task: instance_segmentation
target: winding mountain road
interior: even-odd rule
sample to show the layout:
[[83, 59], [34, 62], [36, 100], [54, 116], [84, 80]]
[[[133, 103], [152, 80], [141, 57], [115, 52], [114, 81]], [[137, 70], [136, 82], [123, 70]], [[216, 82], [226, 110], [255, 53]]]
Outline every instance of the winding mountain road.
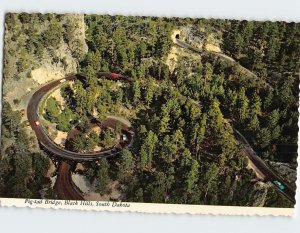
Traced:
[[[275, 172], [258, 156], [244, 136], [236, 129], [233, 127], [235, 136], [238, 142], [240, 142], [244, 147], [245, 152], [250, 161], [251, 161], [261, 174], [265, 175], [265, 180], [271, 182], [277, 189], [283, 195], [295, 205], [295, 192], [291, 185]], [[172, 41], [174, 41], [176, 45], [180, 46], [180, 47], [188, 49], [194, 52], [201, 53], [211, 54], [216, 55], [228, 61], [233, 65], [238, 64], [234, 59], [224, 54], [220, 53], [204, 51], [198, 48], [196, 48], [178, 39]], [[243, 71], [257, 80], [259, 80], [259, 77], [249, 70], [243, 66], [239, 65]], [[273, 90], [273, 87], [269, 84], [265, 82], [265, 86]], [[279, 187], [278, 182], [284, 187], [283, 189]]]
[[[108, 150], [92, 153], [77, 153], [61, 148], [52, 141], [47, 134], [40, 123], [40, 119], [38, 113], [39, 104], [45, 95], [64, 82], [74, 80], [80, 78], [86, 78], [86, 74], [82, 73], [81, 74], [73, 75], [67, 77], [63, 79], [54, 81], [47, 84], [34, 93], [28, 105], [27, 112], [27, 116], [31, 126], [35, 133], [40, 144], [50, 152], [64, 160], [74, 161], [78, 162], [83, 161], [91, 161], [116, 155], [121, 152], [123, 147], [132, 145], [134, 136], [134, 131], [130, 124], [129, 124], [116, 118], [111, 122], [118, 121], [121, 123], [121, 129], [126, 135], [129, 141], [125, 146], [124, 143], [121, 147], [117, 146]], [[267, 166], [262, 159], [260, 159], [242, 134], [234, 128], [235, 135], [238, 141], [242, 143], [245, 149], [247, 156], [265, 177], [265, 179], [272, 182], [277, 181], [284, 185], [284, 190], [275, 185], [280, 192], [292, 202], [295, 203], [295, 193], [291, 186]], [[81, 193], [71, 180], [71, 168], [69, 164], [65, 162], [61, 162], [59, 166], [57, 180], [55, 188], [58, 192], [59, 198], [64, 199], [83, 200], [83, 197]], [[124, 76], [108, 72], [98, 72], [96, 77], [104, 77], [115, 80], [121, 80], [126, 82], [130, 82], [129, 78]], [[195, 52], [204, 53], [199, 49], [191, 46], [177, 39], [176, 40], [176, 44], [181, 47], [189, 49]], [[230, 61], [236, 63], [233, 59], [225, 55], [216, 53], [212, 53]], [[243, 67], [248, 72], [258, 79], [260, 79], [250, 71]], [[269, 85], [268, 83], [268, 88], [273, 88]]]
[[[204, 50], [194, 47], [187, 43], [175, 38], [173, 40], [177, 46], [188, 49], [194, 52], [205, 54], [211, 54], [220, 58], [228, 62], [233, 66], [236, 65], [240, 68], [240, 72], [246, 75], [251, 78], [257, 80], [255, 81], [261, 82], [261, 79], [254, 73], [248, 69], [241, 65], [235, 60], [233, 58], [226, 55], [222, 53], [209, 51]], [[275, 89], [269, 84], [270, 83], [265, 82], [264, 83], [265, 87], [271, 90]]]
[[[58, 198], [68, 200], [85, 200], [81, 192], [72, 181], [71, 173], [72, 171], [69, 161], [89, 161], [96, 160], [100, 158], [109, 157], [119, 154], [124, 147], [129, 147], [132, 145], [134, 137], [134, 131], [130, 123], [126, 120], [119, 117], [109, 116], [103, 123], [102, 127], [108, 127], [115, 128], [116, 122], [120, 123], [122, 133], [127, 136], [128, 142], [124, 144], [120, 142], [113, 148], [103, 151], [91, 153], [78, 153], [67, 150], [60, 147], [50, 139], [40, 122], [40, 118], [38, 114], [39, 103], [43, 100], [43, 97], [47, 95], [50, 91], [57, 87], [66, 81], [74, 80], [80, 78], [86, 78], [86, 74], [82, 73], [76, 75], [72, 75], [60, 80], [53, 81], [45, 85], [35, 92], [29, 102], [27, 109], [27, 117], [30, 124], [36, 135], [38, 140], [43, 147], [50, 152], [61, 159], [67, 161], [60, 161], [57, 172], [57, 177], [54, 188], [58, 194]], [[103, 77], [114, 80], [121, 80], [124, 82], [132, 82], [128, 77], [113, 73], [107, 72], [99, 72], [95, 75], [99, 78]]]
[[72, 180], [71, 165], [64, 161], [61, 161], [59, 165], [57, 175], [57, 177], [54, 188], [55, 189], [59, 199], [68, 200], [84, 200], [83, 196], [81, 192], [78, 188], [73, 182]]
[[[78, 153], [67, 150], [60, 147], [49, 137], [47, 133], [40, 123], [40, 118], [38, 112], [39, 104], [43, 97], [53, 89], [60, 85], [64, 82], [74, 80], [78, 78], [86, 78], [85, 74], [81, 73], [82, 74], [72, 75], [60, 80], [57, 80], [45, 85], [35, 92], [29, 102], [27, 110], [27, 117], [30, 124], [36, 135], [38, 140], [42, 146], [55, 155], [61, 158], [74, 161], [90, 161], [105, 157], [110, 157], [116, 155], [120, 153], [120, 148], [116, 147], [104, 151], [92, 153]], [[105, 77], [110, 79], [119, 80], [130, 82], [130, 79], [127, 77], [108, 72], [98, 72], [96, 77]], [[125, 133], [129, 141], [129, 145], [131, 145], [133, 141], [134, 135], [134, 131], [131, 125], [127, 125], [123, 122], [120, 122]]]
[[[289, 183], [285, 181], [282, 177], [277, 174], [259, 157], [246, 139], [238, 130], [234, 129], [234, 133], [236, 138], [244, 147], [244, 151], [245, 151], [247, 156], [259, 171], [259, 172], [265, 176], [265, 180], [268, 181], [272, 182], [279, 192], [281, 193], [293, 203], [295, 204], [295, 192]], [[279, 182], [284, 186], [283, 190], [278, 187], [278, 186], [274, 184], [274, 180]]]

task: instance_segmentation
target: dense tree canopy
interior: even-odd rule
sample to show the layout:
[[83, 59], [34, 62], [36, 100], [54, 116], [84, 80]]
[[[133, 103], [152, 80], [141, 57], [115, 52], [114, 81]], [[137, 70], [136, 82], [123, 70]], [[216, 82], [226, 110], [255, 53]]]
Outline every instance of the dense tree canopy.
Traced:
[[[89, 50], [85, 56], [80, 50], [72, 49], [72, 55], [80, 61], [80, 72], [86, 72], [87, 79], [79, 78], [73, 84], [67, 83], [62, 89], [62, 95], [66, 106], [62, 106], [55, 98], [48, 98], [45, 104], [44, 118], [56, 124], [57, 129], [68, 132], [76, 121], [81, 133], [70, 140], [70, 149], [78, 152], [93, 151], [97, 145], [107, 149], [114, 146], [121, 131], [120, 127], [101, 129], [101, 134], [97, 135], [89, 129], [89, 119], [96, 118], [102, 123], [109, 115], [124, 117], [131, 122], [136, 132], [133, 146], [123, 150], [118, 157], [110, 159], [102, 159], [96, 163], [87, 163], [84, 175], [96, 186], [96, 191], [103, 195], [110, 192], [110, 184], [115, 181], [119, 181], [124, 200], [142, 202], [229, 205], [252, 205], [255, 201], [258, 192], [255, 186], [257, 178], [253, 172], [247, 168], [247, 160], [244, 148], [235, 137], [234, 130], [238, 130], [245, 136], [259, 156], [265, 159], [289, 163], [295, 169], [297, 153], [295, 149], [298, 137], [298, 77], [300, 49], [299, 38], [300, 28], [298, 23], [192, 19], [85, 15], [86, 31], [86, 40]], [[4, 103], [2, 132], [6, 139], [16, 137], [21, 143], [14, 143], [6, 148], [6, 155], [1, 159], [0, 180], [0, 189], [4, 196], [9, 195], [5, 190], [10, 190], [11, 195], [34, 196], [38, 194], [31, 187], [41, 186], [45, 163], [43, 155], [30, 153], [26, 148], [29, 142], [23, 130], [15, 126], [20, 124], [20, 116], [8, 104]], [[35, 32], [34, 28], [26, 28], [32, 40], [26, 39], [27, 45], [20, 53], [17, 65], [19, 71], [28, 70], [31, 62], [29, 54], [36, 53], [42, 55], [43, 46], [48, 46], [54, 51], [64, 40], [73, 48], [79, 47], [73, 35], [76, 25], [71, 21], [62, 25], [59, 16], [50, 14], [29, 16], [25, 14], [13, 15], [6, 16], [6, 23], [20, 31], [19, 25], [33, 21], [37, 23], [46, 20], [48, 26], [41, 32]], [[221, 49], [224, 54], [206, 52], [199, 56], [186, 49], [179, 50], [175, 66], [172, 70], [166, 61], [173, 45], [170, 34], [179, 27], [187, 33], [187, 42], [201, 41], [207, 47], [211, 36], [220, 41]], [[96, 76], [98, 70], [124, 74], [132, 78], [132, 83], [117, 82]], [[265, 205], [290, 207], [292, 205], [271, 190]], [[236, 60], [224, 59], [228, 55]], [[19, 164], [26, 164], [21, 169]], [[42, 158], [38, 163], [36, 158]]]

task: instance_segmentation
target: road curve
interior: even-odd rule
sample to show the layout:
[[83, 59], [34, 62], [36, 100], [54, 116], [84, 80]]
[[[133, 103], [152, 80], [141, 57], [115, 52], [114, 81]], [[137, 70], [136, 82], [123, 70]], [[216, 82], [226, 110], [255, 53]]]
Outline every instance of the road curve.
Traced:
[[[63, 161], [59, 163], [57, 173], [57, 177], [54, 188], [57, 194], [59, 199], [68, 200], [84, 200], [84, 198], [83, 194], [79, 188], [73, 183], [71, 172], [75, 169], [71, 166], [75, 164], [74, 163], [69, 161]], [[101, 124], [101, 127], [106, 127], [115, 128], [117, 122], [121, 121], [126, 123], [127, 124], [122, 123], [121, 125], [121, 129], [122, 131], [127, 128], [127, 125], [131, 124], [124, 119], [112, 116], [108, 116], [103, 122], [97, 122], [91, 123], [90, 127], [92, 127], [96, 125]], [[75, 125], [74, 128], [69, 131], [67, 138], [67, 142], [68, 142], [78, 134], [81, 132], [76, 129]], [[118, 142], [121, 147], [127, 146], [129, 147], [132, 146], [128, 144], [126, 145], [122, 142]], [[118, 120], [115, 119], [117, 118]]]
[[[49, 137], [43, 128], [41, 124], [37, 125], [36, 122], [40, 122], [38, 113], [38, 109], [39, 103], [46, 94], [53, 89], [58, 86], [62, 84], [65, 80], [68, 81], [74, 80], [80, 78], [86, 78], [86, 75], [83, 73], [75, 75], [71, 75], [63, 79], [53, 81], [45, 85], [35, 92], [29, 102], [27, 109], [27, 117], [30, 124], [35, 133], [38, 140], [42, 146], [52, 153], [61, 158], [74, 161], [90, 161], [105, 157], [110, 157], [119, 154], [121, 150], [120, 147], [115, 147], [108, 150], [103, 151], [94, 153], [78, 153], [67, 150], [60, 147], [53, 142]], [[116, 80], [121, 80], [125, 82], [130, 82], [130, 78], [120, 75], [108, 72], [97, 72], [97, 77], [105, 77], [109, 79]], [[121, 122], [123, 130], [127, 137], [129, 141], [128, 145], [130, 146], [133, 142], [134, 136], [134, 131], [131, 125], [124, 126], [124, 123]]]
[[[78, 153], [66, 150], [56, 145], [48, 136], [41, 125], [36, 125], [36, 122], [39, 122], [38, 109], [39, 103], [46, 94], [54, 88], [60, 85], [63, 79], [57, 80], [45, 85], [35, 92], [29, 102], [27, 110], [27, 118], [39, 141], [47, 150], [64, 159], [75, 161], [90, 161], [105, 157], [108, 157], [116, 155], [120, 153], [121, 149], [116, 147], [108, 150], [95, 153]], [[234, 130], [237, 138], [242, 142], [249, 158], [260, 171], [265, 175], [266, 179], [272, 182], [276, 180], [280, 182], [285, 186], [285, 190], [281, 190], [276, 186], [278, 190], [292, 202], [295, 203], [295, 193], [288, 183], [286, 182], [269, 168], [264, 162], [264, 161], [257, 156], [255, 152], [242, 134], [238, 131]], [[59, 199], [84, 200], [78, 189], [72, 181], [71, 176], [70, 165], [64, 162], [59, 165], [57, 181], [54, 188], [59, 191]], [[98, 77], [104, 77], [117, 80], [130, 81], [129, 77], [121, 76], [115, 78], [113, 73], [107, 72], [97, 72]], [[131, 126], [127, 124], [127, 131], [126, 126], [122, 127], [126, 132], [129, 141], [128, 146], [132, 144], [134, 136], [134, 132]], [[73, 75], [64, 78], [69, 81], [79, 78], [84, 78], [87, 76], [83, 73], [79, 74]], [[186, 46], [185, 43], [178, 41], [179, 46], [190, 49], [196, 52], [202, 52], [195, 49], [191, 46]], [[123, 126], [125, 122], [121, 122]]]
[[[295, 198], [295, 191], [291, 187], [291, 185], [278, 175], [267, 165], [265, 163], [256, 153], [243, 135], [237, 130], [233, 128], [236, 139], [243, 144], [247, 156], [259, 171], [265, 176], [265, 180], [270, 181], [277, 189], [281, 193], [289, 200], [294, 204], [296, 203]], [[226, 55], [220, 53], [203, 51], [203, 50], [194, 47], [180, 40], [176, 39], [174, 43], [181, 47], [188, 49], [194, 52], [207, 54], [208, 53], [213, 54], [225, 59], [233, 64], [238, 64], [234, 59]], [[241, 68], [250, 75], [252, 75], [255, 79], [259, 80], [259, 77], [249, 70], [244, 67], [240, 65]], [[275, 186], [274, 181], [279, 181], [283, 186], [284, 184], [284, 188], [282, 191], [276, 184]], [[266, 87], [272, 89], [274, 88], [270, 84], [266, 83]]]
[[[179, 46], [180, 47], [188, 49], [194, 52], [196, 52], [204, 54], [211, 54], [229, 62], [232, 65], [238, 65], [243, 73], [249, 76], [258, 81], [260, 81], [260, 78], [254, 73], [248, 69], [241, 65], [231, 57], [228, 56], [222, 53], [216, 52], [205, 51], [202, 49], [197, 48], [192, 46], [189, 44], [178, 39], [175, 39], [175, 44]], [[265, 87], [271, 90], [275, 89], [269, 84], [270, 83], [265, 82]]]
[[57, 178], [55, 184], [54, 189], [55, 189], [59, 199], [66, 200], [84, 200], [84, 199], [81, 192], [75, 184], [73, 183], [71, 173], [71, 165], [63, 161], [59, 163], [59, 165]]

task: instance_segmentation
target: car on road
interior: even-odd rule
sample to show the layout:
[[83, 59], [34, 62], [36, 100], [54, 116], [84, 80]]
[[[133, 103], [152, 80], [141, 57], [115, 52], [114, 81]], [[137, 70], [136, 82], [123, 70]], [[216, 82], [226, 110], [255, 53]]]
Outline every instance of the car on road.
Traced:
[[40, 122], [39, 121], [35, 121], [35, 125], [38, 126], [40, 125]]
[[279, 181], [275, 180], [273, 182], [280, 190], [284, 190], [285, 189], [284, 185], [282, 185]]
[[65, 79], [61, 79], [60, 82], [61, 83], [65, 82], [67, 80]]
[[121, 134], [121, 140], [125, 142], [128, 141], [128, 138], [126, 134]]
[[121, 75], [115, 73], [111, 73], [111, 78], [113, 79], [117, 79], [121, 78]]

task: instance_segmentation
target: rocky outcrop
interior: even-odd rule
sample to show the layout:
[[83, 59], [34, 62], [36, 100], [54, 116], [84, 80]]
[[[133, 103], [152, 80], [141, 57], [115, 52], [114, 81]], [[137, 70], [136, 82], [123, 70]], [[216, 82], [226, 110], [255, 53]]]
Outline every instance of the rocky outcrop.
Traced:
[[265, 204], [267, 197], [268, 191], [272, 184], [268, 182], [266, 183], [260, 181], [255, 183], [254, 188], [256, 192], [253, 199], [254, 201], [252, 205], [252, 206], [257, 207], [263, 207]]
[[277, 162], [269, 161], [268, 160], [269, 165], [276, 171], [280, 174], [279, 175], [289, 182], [291, 185], [291, 186], [295, 187], [296, 184], [297, 174], [296, 170], [292, 169], [290, 165], [286, 163]]
[[203, 50], [211, 52], [215, 52], [219, 53], [221, 52], [220, 43], [221, 45], [221, 40], [219, 34], [220, 32], [213, 28], [210, 28], [210, 30], [208, 30], [204, 27], [187, 26], [182, 28], [180, 38], [181, 40], [185, 41], [194, 47]]
[[[62, 42], [56, 50], [52, 51], [47, 51], [47, 53], [41, 64], [38, 68], [31, 71], [32, 78], [36, 81], [41, 84], [52, 80], [59, 79], [68, 74], [77, 72], [79, 60], [81, 58], [87, 53], [88, 47], [85, 41], [85, 32], [86, 28], [84, 20], [84, 15], [76, 14], [66, 14], [62, 16], [60, 24], [65, 26], [68, 30], [64, 34], [68, 35], [67, 39]], [[52, 58], [55, 57], [55, 60]]]
[[[62, 78], [66, 75], [72, 73], [77, 73], [79, 65], [79, 60], [88, 52], [88, 47], [85, 41], [85, 32], [86, 28], [83, 14], [66, 14], [58, 16], [54, 15], [51, 17], [56, 17], [54, 21], [44, 16], [39, 16], [36, 14], [28, 14], [33, 19], [27, 23], [19, 21], [19, 14], [11, 14], [10, 18], [14, 18], [14, 23], [6, 22], [5, 38], [4, 65], [4, 84], [3, 92], [4, 100], [10, 103], [14, 110], [25, 109], [34, 90], [39, 86], [49, 81]], [[57, 24], [61, 31], [61, 37], [58, 39], [59, 43], [53, 47], [44, 46], [43, 33], [50, 28], [52, 24]], [[27, 36], [27, 32], [28, 28], [35, 28], [36, 32], [36, 39]]]

